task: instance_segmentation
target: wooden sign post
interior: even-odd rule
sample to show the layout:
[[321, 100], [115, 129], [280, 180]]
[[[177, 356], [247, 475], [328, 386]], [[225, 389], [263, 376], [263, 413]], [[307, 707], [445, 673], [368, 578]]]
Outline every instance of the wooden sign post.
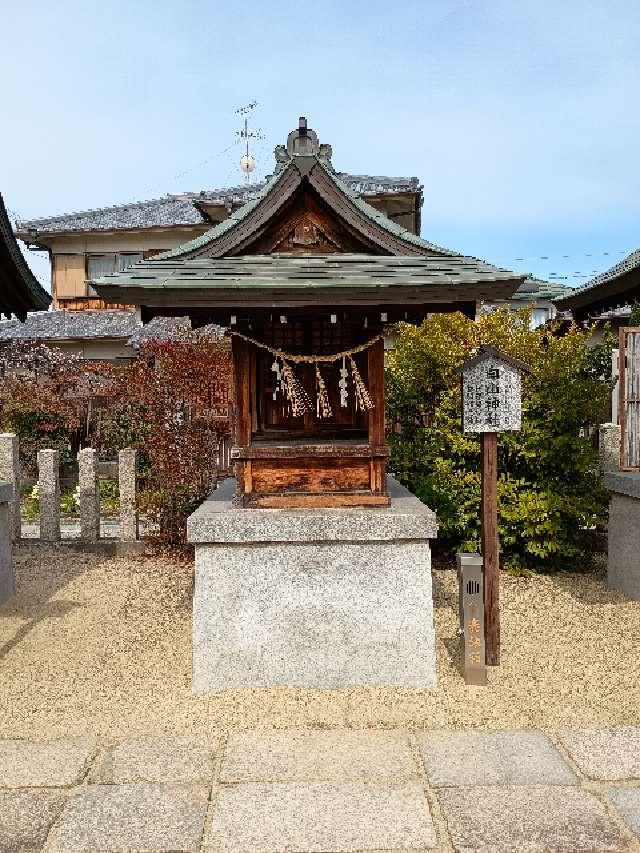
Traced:
[[481, 548], [483, 559], [485, 618], [484, 634], [487, 665], [500, 665], [499, 567], [498, 523], [497, 508], [497, 432], [521, 429], [521, 377], [523, 372], [530, 372], [528, 366], [487, 345], [482, 345], [475, 356], [462, 365], [463, 431], [481, 434]]

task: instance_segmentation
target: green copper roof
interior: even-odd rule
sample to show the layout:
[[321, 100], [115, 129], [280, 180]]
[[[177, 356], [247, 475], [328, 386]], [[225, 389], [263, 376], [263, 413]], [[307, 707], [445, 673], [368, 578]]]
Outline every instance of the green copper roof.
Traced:
[[349, 197], [358, 209], [370, 219], [395, 236], [401, 239], [427, 251], [451, 256], [459, 254], [451, 250], [447, 249], [425, 240], [387, 217], [384, 213], [370, 205], [348, 187], [338, 176], [334, 169], [326, 162], [319, 160], [319, 164], [327, 173], [338, 188]]
[[154, 256], [155, 260], [162, 260], [177, 257], [202, 247], [213, 241], [233, 228], [263, 201], [284, 177], [285, 169], [273, 174], [267, 181], [261, 190], [250, 200], [224, 220], [203, 234], [168, 251]]
[[556, 282], [551, 282], [531, 277], [527, 277], [523, 283], [516, 291], [512, 297], [512, 301], [533, 302], [540, 300], [552, 301], [572, 292], [572, 288]]

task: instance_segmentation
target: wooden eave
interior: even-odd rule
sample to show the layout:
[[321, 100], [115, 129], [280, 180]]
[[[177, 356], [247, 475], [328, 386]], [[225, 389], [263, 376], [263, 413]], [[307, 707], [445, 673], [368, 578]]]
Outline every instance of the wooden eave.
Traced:
[[36, 236], [27, 231], [17, 231], [15, 236], [28, 244], [46, 250], [52, 248], [52, 244], [60, 239], [72, 238], [125, 236], [138, 234], [147, 235], [152, 235], [156, 233], [174, 233], [182, 231], [187, 232], [199, 231], [204, 234], [211, 229], [211, 221], [191, 224], [175, 224], [163, 226], [157, 225], [149, 227], [97, 229], [82, 229], [45, 232], [38, 231]]
[[632, 303], [640, 298], [640, 268], [636, 267], [621, 275], [591, 287], [587, 287], [553, 302], [560, 311], [571, 310], [575, 317], [579, 319], [585, 319], [590, 316], [623, 305]]
[[51, 298], [38, 281], [29, 268], [18, 245], [1, 195], [0, 196], [0, 312], [9, 317], [14, 314], [23, 320], [29, 311], [44, 310], [50, 305]]

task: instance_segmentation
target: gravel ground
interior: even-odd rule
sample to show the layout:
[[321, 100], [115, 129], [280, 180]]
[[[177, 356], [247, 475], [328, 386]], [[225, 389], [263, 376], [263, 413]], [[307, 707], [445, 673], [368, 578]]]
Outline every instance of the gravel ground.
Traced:
[[340, 691], [293, 689], [253, 690], [191, 695], [191, 569], [160, 558], [114, 558], [51, 547], [21, 544], [15, 551], [18, 596], [0, 608], [0, 736], [39, 739], [91, 734], [104, 739], [125, 737], [134, 733], [210, 734], [216, 730], [255, 728], [351, 727], [502, 728], [523, 727], [604, 726], [640, 723], [640, 603], [607, 591], [603, 576], [578, 574], [528, 579], [502, 578], [503, 666], [490, 671], [488, 688], [465, 687], [460, 671], [455, 572], [446, 569], [434, 572], [439, 685], [434, 691], [364, 688]]

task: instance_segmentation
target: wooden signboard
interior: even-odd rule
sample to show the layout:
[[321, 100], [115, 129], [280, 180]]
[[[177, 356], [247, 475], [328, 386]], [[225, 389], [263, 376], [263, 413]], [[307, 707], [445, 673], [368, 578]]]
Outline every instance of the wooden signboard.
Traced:
[[462, 365], [462, 388], [463, 432], [481, 434], [481, 546], [483, 561], [485, 617], [484, 629], [487, 665], [498, 665], [500, 661], [499, 574], [499, 558], [497, 504], [497, 432], [521, 429], [521, 374], [530, 371], [527, 365], [502, 353], [490, 346], [482, 345], [477, 354]]

